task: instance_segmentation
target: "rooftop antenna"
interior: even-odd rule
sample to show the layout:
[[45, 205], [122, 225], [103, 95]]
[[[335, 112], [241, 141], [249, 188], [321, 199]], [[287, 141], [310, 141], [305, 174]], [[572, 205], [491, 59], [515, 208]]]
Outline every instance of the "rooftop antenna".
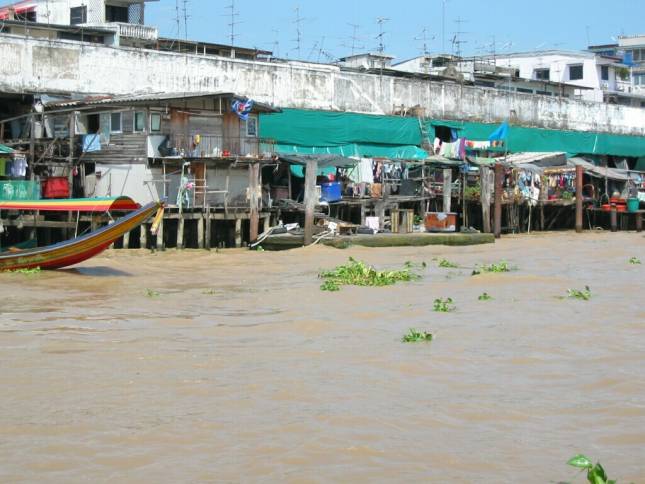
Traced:
[[231, 0], [231, 3], [224, 8], [230, 10], [230, 22], [228, 25], [230, 28], [230, 37], [231, 57], [234, 58], [235, 56], [235, 50], [234, 48], [235, 44], [235, 40], [238, 35], [235, 32], [235, 26], [241, 23], [235, 20], [239, 15], [235, 8], [235, 0]]
[[188, 38], [188, 26], [187, 28], [189, 15], [187, 13], [189, 0], [183, 0], [183, 6], [182, 4], [183, 12], [183, 19], [184, 29], [185, 39], [187, 42]]
[[379, 33], [376, 38], [378, 39], [379, 43], [378, 48], [378, 52], [382, 54], [383, 54], [385, 50], [384, 39], [384, 35], [387, 33], [383, 30], [385, 22], [389, 21], [389, 18], [382, 17], [378, 17], [377, 19], [377, 23], [379, 27]]
[[453, 47], [453, 51], [457, 57], [461, 57], [462, 53], [461, 46], [468, 42], [461, 40], [460, 36], [468, 32], [461, 31], [461, 25], [467, 21], [464, 21], [459, 16], [455, 22], [457, 25], [457, 30], [454, 35], [451, 41]]
[[295, 43], [296, 41], [296, 46], [295, 50], [297, 51], [298, 58], [300, 58], [301, 52], [302, 32], [301, 27], [302, 23], [305, 19], [300, 16], [300, 8], [298, 4], [294, 9], [296, 18], [293, 22], [296, 26], [296, 36]]
[[[414, 38], [414, 40], [422, 40], [423, 42], [422, 49], [421, 51], [423, 56], [428, 56], [430, 53], [428, 47], [428, 31], [426, 27], [424, 27], [421, 32], [420, 36]], [[434, 35], [430, 37], [430, 41], [435, 39]]]
[[275, 57], [279, 57], [279, 49], [280, 45], [279, 38], [279, 30], [275, 29], [272, 29], [272, 31], [275, 35], [275, 39], [272, 45], [273, 56]]
[[442, 31], [441, 35], [442, 39], [442, 54], [445, 54], [445, 23], [446, 9], [446, 5], [449, 0], [441, 0], [442, 4]]
[[585, 27], [587, 43], [587, 46], [588, 48], [591, 44], [590, 39], [590, 27], [591, 26], [587, 25]]
[[360, 25], [356, 24], [348, 23], [348, 25], [352, 27], [353, 33], [352, 31], [352, 36], [350, 37], [351, 43], [351, 55], [354, 55], [357, 47], [360, 49], [364, 48], [364, 46], [357, 45], [357, 41], [360, 40], [358, 36], [358, 32], [360, 28]]

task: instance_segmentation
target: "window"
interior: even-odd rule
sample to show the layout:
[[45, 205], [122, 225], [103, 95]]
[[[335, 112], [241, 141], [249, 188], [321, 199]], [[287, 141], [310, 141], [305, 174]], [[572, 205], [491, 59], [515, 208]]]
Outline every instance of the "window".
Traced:
[[134, 131], [137, 132], [143, 132], [145, 129], [145, 113], [143, 112], [135, 112], [134, 117]]
[[111, 5], [106, 5], [106, 22], [115, 22], [128, 23], [128, 7], [115, 6]]
[[634, 85], [639, 86], [645, 86], [645, 73], [641, 74], [634, 74], [633, 79], [633, 81]]
[[583, 66], [582, 64], [578, 64], [576, 65], [569, 65], [569, 80], [582, 80], [583, 78]]
[[75, 25], [87, 23], [87, 7], [85, 6], [70, 8], [70, 24]]
[[159, 113], [151, 113], [150, 118], [150, 131], [153, 132], [157, 132], [161, 131], [161, 114]]
[[604, 81], [609, 81], [609, 66], [601, 66], [601, 80]]
[[37, 22], [37, 16], [35, 10], [31, 10], [29, 11], [22, 12], [16, 14], [15, 19], [17, 20], [29, 22]]
[[246, 135], [249, 137], [257, 137], [257, 119], [252, 117], [249, 117], [246, 122]]
[[118, 133], [122, 132], [122, 115], [119, 111], [118, 113], [111, 113], [110, 125], [111, 127], [110, 131], [114, 133]]
[[535, 69], [534, 71], [534, 75], [535, 79], [540, 80], [550, 80], [550, 69], [546, 68], [546, 69], [542, 68], [540, 69]]
[[523, 88], [519, 88], [518, 86], [517, 91], [517, 92], [524, 93], [532, 94], [535, 92], [531, 89]]

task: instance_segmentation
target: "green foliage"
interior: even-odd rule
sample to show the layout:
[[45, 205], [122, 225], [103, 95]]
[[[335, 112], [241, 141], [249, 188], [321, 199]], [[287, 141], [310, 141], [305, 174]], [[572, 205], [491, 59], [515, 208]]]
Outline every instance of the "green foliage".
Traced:
[[433, 309], [436, 312], [448, 312], [455, 311], [456, 307], [452, 298], [440, 299], [442, 298], [438, 298], [434, 300]]
[[261, 245], [257, 245], [259, 246], [256, 246], [254, 250], [260, 252], [264, 252], [265, 250]]
[[479, 200], [481, 196], [481, 188], [480, 184], [476, 184], [475, 186], [466, 186], [464, 189], [464, 199], [473, 201], [475, 200]]
[[413, 342], [427, 342], [432, 341], [433, 337], [432, 333], [426, 332], [420, 332], [415, 329], [411, 328], [402, 338], [402, 342], [408, 343]]
[[157, 291], [148, 288], [147, 287], [146, 292], [147, 297], [154, 298], [159, 297], [161, 294]]
[[414, 264], [410, 262], [406, 262], [403, 269], [398, 271], [378, 271], [371, 266], [365, 264], [350, 257], [347, 264], [341, 265], [330, 271], [324, 271], [319, 274], [319, 277], [325, 280], [320, 288], [325, 291], [338, 291], [342, 285], [373, 286], [382, 286], [391, 285], [401, 281], [412, 281], [420, 279], [421, 276], [413, 272]]
[[636, 257], [631, 257], [629, 260], [629, 264], [636, 265], [637, 265], [641, 264], [641, 260]]
[[568, 297], [586, 301], [590, 299], [591, 297], [591, 292], [589, 286], [585, 286], [585, 289], [581, 290], [575, 289], [568, 289]]
[[569, 465], [581, 469], [587, 469], [587, 478], [590, 484], [615, 484], [616, 480], [609, 480], [604, 469], [599, 462], [594, 465], [591, 460], [582, 454], [578, 454], [570, 459], [567, 463]]
[[458, 264], [442, 258], [443, 259], [440, 259], [438, 263], [438, 267], [443, 268], [458, 268], [459, 266]]
[[501, 261], [498, 263], [493, 263], [486, 265], [482, 265], [480, 266], [476, 265], [471, 275], [478, 275], [482, 273], [498, 273], [509, 272], [518, 268], [514, 267], [511, 267], [507, 261]]
[[487, 293], [485, 292], [479, 296], [478, 299], [480, 301], [486, 301], [494, 299]]
[[568, 191], [563, 191], [561, 195], [561, 198], [564, 200], [572, 200], [573, 198], [573, 193]]
[[26, 268], [7, 271], [7, 272], [11, 273], [27, 275], [32, 275], [40, 273], [41, 271], [40, 267], [37, 267], [33, 268]]

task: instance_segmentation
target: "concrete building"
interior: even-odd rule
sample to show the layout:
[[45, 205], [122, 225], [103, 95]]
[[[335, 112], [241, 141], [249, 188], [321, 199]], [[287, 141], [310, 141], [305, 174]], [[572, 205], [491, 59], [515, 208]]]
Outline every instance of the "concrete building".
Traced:
[[589, 46], [588, 50], [595, 53], [620, 58], [625, 66], [620, 72], [617, 81], [617, 91], [624, 97], [632, 93], [635, 101], [638, 101], [640, 105], [645, 107], [645, 35], [634, 35], [630, 36], [619, 36], [617, 43]]
[[583, 88], [578, 94], [581, 99], [598, 102], [605, 102], [605, 93], [617, 92], [616, 71], [624, 67], [621, 58], [588, 52], [550, 50], [544, 51], [517, 53], [495, 57], [496, 65], [506, 67], [519, 69], [519, 77], [535, 80], [546, 80], [561, 83], [565, 83]]
[[392, 69], [400, 71], [435, 76], [470, 85], [512, 92], [569, 98], [575, 98], [584, 88], [565, 83], [554, 82], [549, 80], [542, 80], [522, 78], [516, 68], [497, 65], [492, 59], [468, 58], [462, 58], [450, 55], [441, 55], [435, 56], [425, 55], [393, 64]]

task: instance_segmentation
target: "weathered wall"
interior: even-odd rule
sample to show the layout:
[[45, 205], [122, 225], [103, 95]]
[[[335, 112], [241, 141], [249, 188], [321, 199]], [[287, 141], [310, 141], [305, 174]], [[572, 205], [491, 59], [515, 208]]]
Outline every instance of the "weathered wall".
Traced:
[[516, 93], [512, 94], [488, 89], [341, 71], [334, 66], [299, 63], [269, 63], [84, 44], [67, 41], [50, 41], [0, 34], [0, 52], [9, 54], [12, 62], [0, 62], [0, 90], [11, 92], [48, 92], [64, 91], [90, 94], [97, 93], [129, 94], [136, 92], [233, 92], [281, 107], [341, 110], [381, 114], [390, 114], [397, 110], [421, 106], [430, 117], [495, 122], [508, 118], [523, 125], [559, 129], [609, 132], [619, 134], [645, 135], [645, 111], [641, 109]]

